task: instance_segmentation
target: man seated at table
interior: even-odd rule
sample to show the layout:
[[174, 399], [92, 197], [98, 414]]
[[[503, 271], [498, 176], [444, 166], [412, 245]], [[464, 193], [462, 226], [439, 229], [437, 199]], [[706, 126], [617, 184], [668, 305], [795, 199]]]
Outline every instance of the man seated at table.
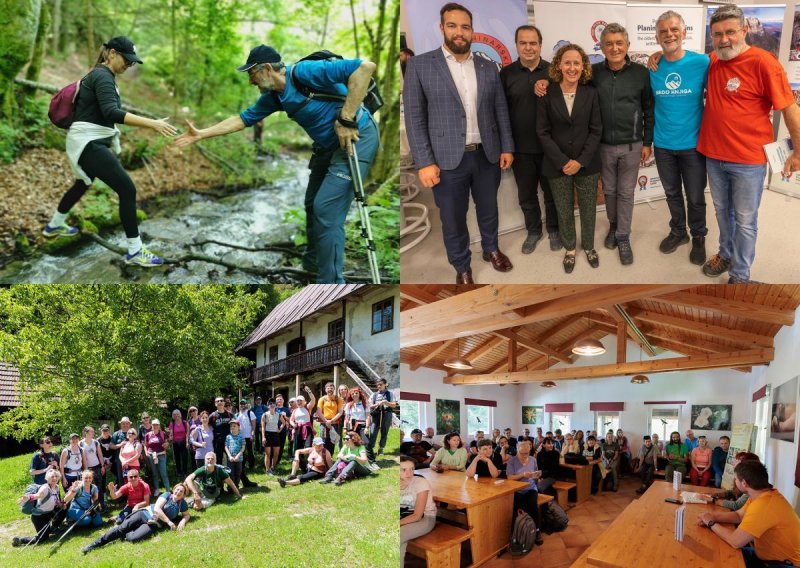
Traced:
[[492, 444], [490, 440], [482, 439], [477, 443], [478, 453], [473, 460], [467, 469], [466, 474], [469, 478], [477, 474], [480, 477], [488, 477], [497, 478], [500, 474], [500, 470], [493, 461], [493, 455]]
[[[536, 459], [530, 455], [532, 443], [527, 440], [523, 440], [518, 443], [517, 454], [508, 461], [507, 468], [507, 478], [511, 480], [529, 482], [529, 486], [514, 493], [514, 511], [521, 508], [529, 514], [535, 522], [538, 522], [538, 494], [537, 479], [541, 478], [541, 473], [538, 469]], [[537, 527], [535, 541], [536, 545], [542, 545], [543, 541]], [[513, 515], [512, 520], [517, 516]]]
[[565, 439], [560, 429], [556, 429], [555, 432], [554, 443], [554, 447], [557, 451], [561, 452]]
[[443, 436], [439, 436], [435, 435], [434, 427], [427, 427], [423, 436], [421, 440], [428, 442], [432, 446], [434, 450], [439, 450], [442, 446], [442, 440]]
[[730, 437], [722, 435], [719, 440], [719, 446], [714, 448], [712, 452], [711, 465], [714, 478], [714, 487], [721, 488], [721, 481], [727, 459], [730, 443]]
[[435, 454], [435, 451], [432, 445], [426, 441], [422, 440], [423, 433], [419, 428], [415, 428], [411, 433], [412, 441], [401, 443], [400, 450], [400, 454], [412, 458], [415, 462], [415, 469], [421, 469], [428, 468]]
[[679, 432], [675, 431], [671, 433], [670, 441], [665, 448], [666, 456], [669, 461], [665, 469], [665, 481], [672, 483], [674, 472], [680, 470], [684, 479], [687, 474], [687, 467], [686, 463], [689, 455], [689, 451], [687, 447], [681, 440]]
[[638, 463], [633, 473], [639, 473], [643, 485], [636, 492], [643, 495], [652, 482], [654, 473], [657, 468], [657, 460], [659, 453], [650, 436], [645, 435], [643, 438], [643, 443], [639, 450], [638, 457]]
[[[475, 432], [475, 438], [470, 442], [469, 447], [470, 461], [478, 454], [478, 443], [484, 439], [484, 433], [481, 429]], [[491, 445], [494, 446], [494, 444]]]
[[[734, 470], [734, 484], [741, 491], [748, 494], [748, 501], [743, 508], [738, 511], [713, 513], [705, 511], [699, 515], [698, 524], [705, 526], [734, 548], [741, 548], [747, 568], [757, 567], [800, 566], [800, 518], [794, 511], [791, 504], [775, 489], [769, 483], [766, 467], [758, 461], [746, 460], [739, 463]], [[726, 527], [716, 523], [738, 523], [738, 528]], [[754, 547], [747, 546], [754, 540]]]
[[510, 446], [516, 449], [517, 439], [512, 433], [512, 428], [508, 427], [504, 430], [504, 434], [508, 441], [509, 446]]
[[529, 441], [533, 443], [534, 439], [531, 437], [529, 428], [524, 428], [523, 433], [523, 434], [517, 437], [517, 442], [525, 441], [525, 440]]
[[596, 495], [602, 478], [599, 465], [601, 461], [602, 452], [601, 448], [597, 445], [595, 436], [589, 435], [586, 441], [586, 445], [582, 453], [592, 467], [592, 474], [591, 493]]
[[506, 470], [506, 466], [511, 457], [515, 456], [517, 452], [516, 449], [510, 446], [508, 438], [505, 436], [500, 436], [498, 442], [493, 451], [492, 460], [501, 472], [501, 476], [504, 476]]

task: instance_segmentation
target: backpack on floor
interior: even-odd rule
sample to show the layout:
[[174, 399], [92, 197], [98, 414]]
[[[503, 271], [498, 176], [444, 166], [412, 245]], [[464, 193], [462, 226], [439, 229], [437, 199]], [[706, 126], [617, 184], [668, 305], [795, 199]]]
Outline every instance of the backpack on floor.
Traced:
[[529, 514], [520, 508], [514, 522], [509, 550], [513, 557], [518, 557], [529, 553], [533, 548], [535, 544], [536, 532], [536, 524]]
[[554, 501], [552, 501], [543, 506], [542, 511], [542, 520], [543, 528], [549, 533], [562, 531], [566, 529], [568, 524], [568, 517], [565, 511]]

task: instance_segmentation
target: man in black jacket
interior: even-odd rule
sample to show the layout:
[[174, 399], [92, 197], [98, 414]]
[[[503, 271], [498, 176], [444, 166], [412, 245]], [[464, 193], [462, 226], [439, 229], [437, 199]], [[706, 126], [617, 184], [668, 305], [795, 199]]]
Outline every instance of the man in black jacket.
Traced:
[[650, 157], [654, 124], [654, 103], [647, 68], [631, 61], [627, 54], [630, 43], [626, 29], [615, 22], [607, 25], [601, 34], [600, 41], [605, 60], [592, 66], [592, 83], [598, 91], [603, 125], [603, 131], [600, 148], [602, 167], [601, 177], [610, 227], [605, 243], [606, 248], [612, 249], [618, 247], [620, 260], [623, 265], [631, 264], [633, 260], [630, 235], [635, 193], [639, 167]]

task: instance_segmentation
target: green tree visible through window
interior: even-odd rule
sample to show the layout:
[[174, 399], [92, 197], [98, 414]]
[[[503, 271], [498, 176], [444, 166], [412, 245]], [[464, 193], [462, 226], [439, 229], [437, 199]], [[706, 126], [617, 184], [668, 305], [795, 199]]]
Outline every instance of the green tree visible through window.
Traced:
[[400, 410], [401, 428], [407, 435], [415, 428], [420, 428], [421, 430], [419, 411], [419, 401], [414, 401], [400, 400]]

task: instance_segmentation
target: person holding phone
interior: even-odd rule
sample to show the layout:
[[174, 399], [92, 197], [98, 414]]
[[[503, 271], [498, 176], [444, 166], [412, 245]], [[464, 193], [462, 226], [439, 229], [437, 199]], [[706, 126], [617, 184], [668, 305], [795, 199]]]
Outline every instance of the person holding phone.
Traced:
[[[529, 486], [514, 493], [514, 510], [522, 509], [528, 513], [534, 521], [538, 521], [538, 496], [539, 488], [536, 482], [541, 479], [542, 472], [538, 468], [535, 457], [531, 456], [532, 443], [526, 439], [517, 443], [517, 454], [506, 463], [506, 474], [508, 479], [516, 481], [528, 482]], [[534, 544], [543, 545], [543, 540], [537, 527]]]

